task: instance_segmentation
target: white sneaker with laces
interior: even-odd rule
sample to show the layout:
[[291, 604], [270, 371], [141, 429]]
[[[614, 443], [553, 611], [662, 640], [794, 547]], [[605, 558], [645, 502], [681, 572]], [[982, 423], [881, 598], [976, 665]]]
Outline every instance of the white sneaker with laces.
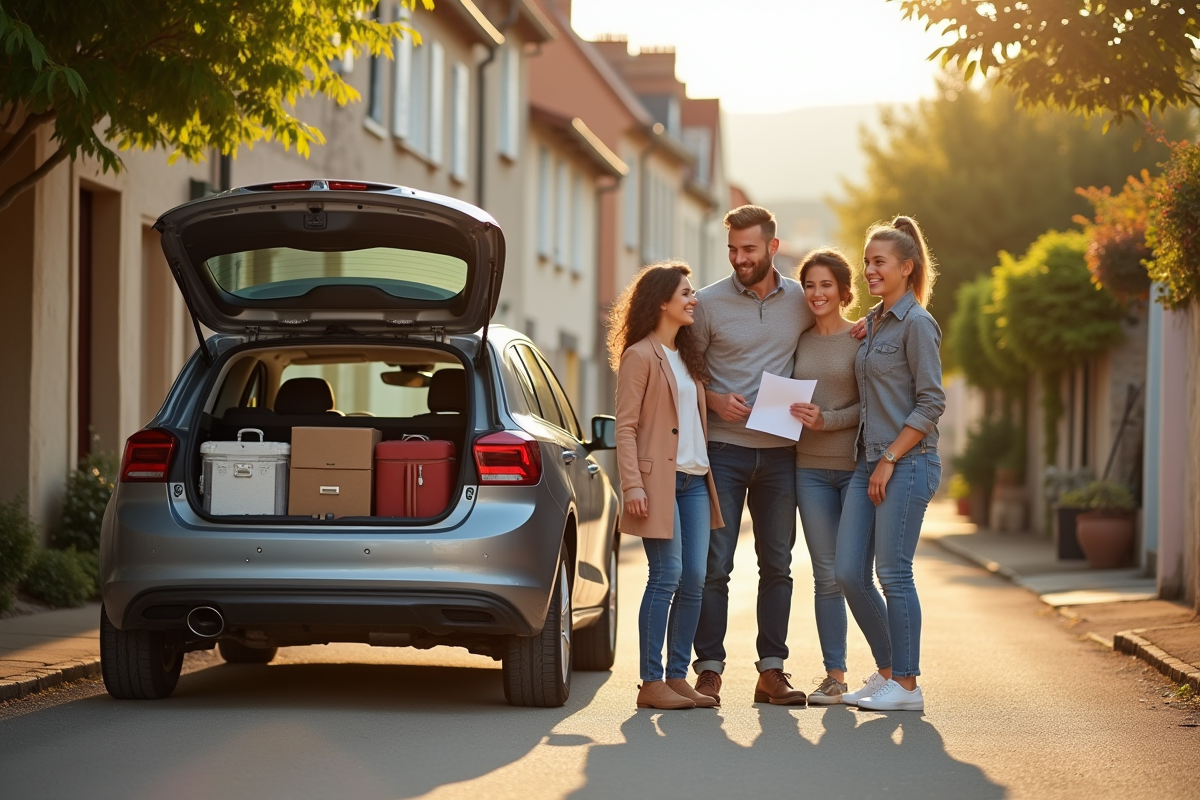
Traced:
[[899, 710], [914, 711], [923, 711], [924, 707], [922, 690], [919, 685], [912, 691], [905, 690], [900, 684], [893, 680], [889, 680], [870, 697], [863, 697], [858, 700], [859, 709], [883, 711]]
[[854, 692], [846, 693], [841, 694], [841, 703], [849, 705], [857, 705], [861, 698], [868, 697], [874, 694], [878, 689], [882, 688], [887, 681], [880, 673], [876, 672], [869, 677], [863, 680], [864, 687]]

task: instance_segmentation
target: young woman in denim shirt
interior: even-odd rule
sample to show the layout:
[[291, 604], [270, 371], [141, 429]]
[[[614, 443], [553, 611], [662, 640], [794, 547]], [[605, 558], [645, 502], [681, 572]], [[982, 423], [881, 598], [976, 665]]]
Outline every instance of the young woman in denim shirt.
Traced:
[[826, 674], [807, 698], [810, 705], [837, 704], [846, 691], [847, 619], [845, 600], [834, 574], [836, 544], [842, 510], [855, 468], [855, 443], [860, 416], [860, 401], [854, 366], [860, 342], [849, 333], [853, 325], [841, 312], [855, 302], [854, 273], [846, 257], [837, 249], [825, 248], [809, 252], [796, 273], [817, 324], [800, 335], [792, 378], [818, 381], [811, 402], [792, 404], [790, 413], [806, 426], [797, 444], [795, 459], [796, 492], [803, 533], [812, 562], [816, 624]]
[[[913, 560], [925, 511], [940, 482], [941, 466], [937, 450], [938, 422], [945, 408], [940, 359], [941, 331], [925, 308], [937, 273], [918, 225], [908, 217], [899, 216], [889, 225], [874, 226], [867, 234], [864, 252], [865, 275], [871, 294], [882, 299], [867, 315], [866, 338], [857, 355], [855, 366], [861, 403], [856, 452], [857, 463], [839, 525], [834, 576], [879, 665], [886, 665], [865, 681], [864, 689], [842, 695], [842, 702], [873, 710], [924, 710], [923, 693], [918, 685], [921, 623], [921, 611], [913, 578]], [[882, 597], [872, 578], [873, 565], [882, 589]]]

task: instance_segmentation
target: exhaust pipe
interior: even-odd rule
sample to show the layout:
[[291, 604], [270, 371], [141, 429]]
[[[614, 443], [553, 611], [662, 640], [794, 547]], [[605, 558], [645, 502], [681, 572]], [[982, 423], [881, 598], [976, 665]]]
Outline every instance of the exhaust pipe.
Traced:
[[219, 611], [211, 607], [204, 606], [192, 609], [186, 617], [187, 626], [195, 634], [204, 638], [213, 638], [218, 636], [224, 631], [225, 625], [223, 617]]

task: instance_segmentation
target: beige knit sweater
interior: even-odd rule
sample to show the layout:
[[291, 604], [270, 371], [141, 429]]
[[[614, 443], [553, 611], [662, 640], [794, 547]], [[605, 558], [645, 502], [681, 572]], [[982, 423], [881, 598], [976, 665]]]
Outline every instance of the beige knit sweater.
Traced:
[[860, 414], [860, 401], [855, 372], [855, 359], [860, 343], [848, 333], [821, 335], [814, 326], [800, 335], [792, 378], [817, 381], [812, 402], [821, 408], [825, 425], [820, 431], [805, 428], [796, 446], [796, 466], [803, 468], [830, 469], [853, 471], [856, 466], [853, 455]]

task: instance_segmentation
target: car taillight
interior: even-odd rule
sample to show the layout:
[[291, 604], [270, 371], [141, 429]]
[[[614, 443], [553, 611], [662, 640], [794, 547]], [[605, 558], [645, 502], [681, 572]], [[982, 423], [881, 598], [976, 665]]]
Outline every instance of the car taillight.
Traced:
[[474, 447], [474, 456], [478, 470], [481, 484], [502, 485], [535, 485], [540, 479], [542, 470], [540, 444], [523, 431], [503, 431], [486, 435], [476, 440]]
[[328, 181], [328, 187], [330, 190], [365, 191], [370, 188], [367, 183], [343, 181]]
[[314, 182], [310, 180], [308, 181], [295, 181], [270, 184], [271, 191], [283, 191], [306, 190], [311, 189]]
[[177, 445], [177, 438], [169, 432], [157, 429], [141, 430], [127, 440], [121, 464], [120, 477], [121, 482], [166, 482], [172, 456]]

